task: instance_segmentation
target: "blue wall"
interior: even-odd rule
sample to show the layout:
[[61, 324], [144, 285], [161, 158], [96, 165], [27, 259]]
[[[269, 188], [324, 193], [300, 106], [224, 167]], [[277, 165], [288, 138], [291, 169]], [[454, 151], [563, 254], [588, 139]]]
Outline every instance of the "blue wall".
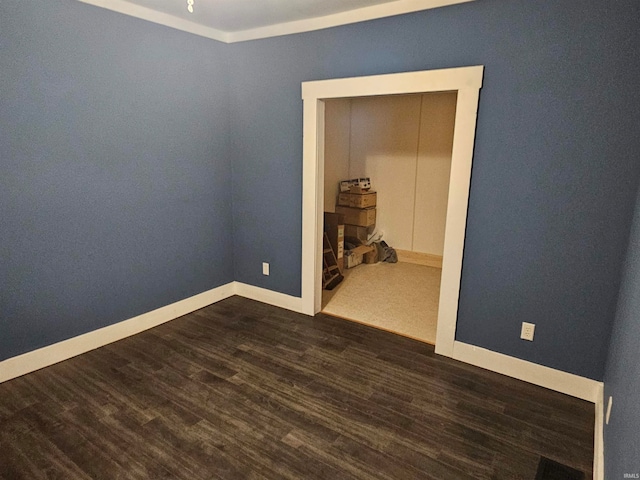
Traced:
[[[540, 7], [525, 0], [487, 0], [321, 31], [231, 45], [219, 43], [68, 0], [32, 0], [19, 5], [0, 3], [0, 207], [1, 219], [0, 359], [125, 319], [234, 280], [293, 295], [300, 295], [302, 112], [299, 83], [307, 80], [482, 64], [486, 66], [478, 120], [457, 336], [459, 340], [595, 379], [601, 379], [640, 173], [640, 145], [638, 32], [639, 4], [634, 0], [612, 2], [565, 0]], [[522, 320], [538, 324], [533, 344], [518, 339]], [[261, 261], [271, 262], [271, 276], [261, 276]]]
[[639, 357], [640, 331], [640, 195], [636, 207], [634, 222], [625, 265], [617, 312], [612, 334], [605, 374], [605, 407], [610, 395], [614, 397], [613, 406], [609, 425], [605, 425], [605, 466], [607, 479], [623, 479], [625, 474], [640, 474], [640, 361]]
[[[637, 153], [640, 148], [639, 119], [638, 1], [630, 0], [611, 2], [568, 0], [541, 5], [525, 0], [483, 0], [477, 2], [303, 34], [230, 45], [233, 148], [235, 279], [292, 295], [300, 295], [302, 112], [299, 83], [309, 80], [482, 64], [486, 67], [479, 112], [457, 332], [458, 340], [601, 381], [640, 170]], [[518, 339], [522, 320], [538, 324], [534, 343]], [[263, 261], [271, 261], [272, 276], [263, 278], [259, 270]]]
[[0, 360], [158, 308], [233, 280], [231, 198], [226, 60], [222, 44], [69, 0], [31, 0], [0, 3]]

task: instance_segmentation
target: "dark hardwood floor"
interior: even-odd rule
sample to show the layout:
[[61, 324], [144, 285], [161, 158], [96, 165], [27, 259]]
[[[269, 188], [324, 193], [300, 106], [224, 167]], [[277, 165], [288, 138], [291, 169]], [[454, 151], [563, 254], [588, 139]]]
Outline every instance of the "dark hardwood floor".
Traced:
[[0, 385], [0, 477], [6, 479], [164, 478], [197, 479], [534, 479], [541, 455], [586, 472], [587, 478], [592, 477], [594, 405], [583, 401], [435, 355], [431, 346], [354, 323], [318, 314], [314, 319], [238, 297], [233, 297], [143, 333]]

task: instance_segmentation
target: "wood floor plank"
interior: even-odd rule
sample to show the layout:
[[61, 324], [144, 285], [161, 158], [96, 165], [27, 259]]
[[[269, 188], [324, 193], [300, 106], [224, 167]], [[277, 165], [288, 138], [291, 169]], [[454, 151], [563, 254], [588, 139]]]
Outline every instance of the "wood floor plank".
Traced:
[[0, 446], [2, 449], [2, 455], [0, 455], [0, 478], [5, 479], [26, 479], [30, 478], [37, 480], [47, 478], [43, 469], [39, 469], [36, 463], [32, 459], [31, 452], [25, 452], [27, 446], [27, 442], [22, 443], [22, 445], [0, 439]]
[[0, 385], [0, 479], [69, 478], [203, 479], [401, 479], [462, 480], [533, 479], [540, 454], [592, 475], [594, 410], [593, 404], [436, 355], [432, 346], [375, 329], [324, 315], [309, 317], [238, 297], [230, 298], [129, 338]]

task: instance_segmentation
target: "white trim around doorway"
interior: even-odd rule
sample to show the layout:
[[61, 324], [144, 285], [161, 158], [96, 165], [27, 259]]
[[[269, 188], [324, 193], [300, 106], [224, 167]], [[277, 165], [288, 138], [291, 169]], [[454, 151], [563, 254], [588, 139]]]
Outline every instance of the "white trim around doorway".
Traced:
[[321, 253], [323, 225], [324, 185], [324, 99], [453, 91], [457, 91], [457, 99], [447, 213], [436, 344], [436, 352], [449, 357], [453, 356], [469, 192], [479, 94], [482, 83], [484, 66], [470, 66], [464, 67], [361, 77], [302, 82], [302, 98], [304, 102], [303, 124], [302, 282], [302, 309], [305, 314], [314, 315], [320, 311], [322, 294], [321, 275]]

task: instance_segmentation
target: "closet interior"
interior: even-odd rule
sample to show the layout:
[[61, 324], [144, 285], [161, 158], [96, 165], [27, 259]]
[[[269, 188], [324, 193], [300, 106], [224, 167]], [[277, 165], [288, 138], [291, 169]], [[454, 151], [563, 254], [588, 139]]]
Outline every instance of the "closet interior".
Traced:
[[[323, 290], [322, 309], [325, 313], [366, 324], [430, 343], [435, 344], [449, 186], [457, 92], [438, 92], [434, 93], [332, 99], [325, 101], [324, 192], [325, 229], [332, 242], [342, 279]], [[353, 186], [349, 192], [343, 181], [370, 178], [370, 189], [361, 189], [367, 185]]]

